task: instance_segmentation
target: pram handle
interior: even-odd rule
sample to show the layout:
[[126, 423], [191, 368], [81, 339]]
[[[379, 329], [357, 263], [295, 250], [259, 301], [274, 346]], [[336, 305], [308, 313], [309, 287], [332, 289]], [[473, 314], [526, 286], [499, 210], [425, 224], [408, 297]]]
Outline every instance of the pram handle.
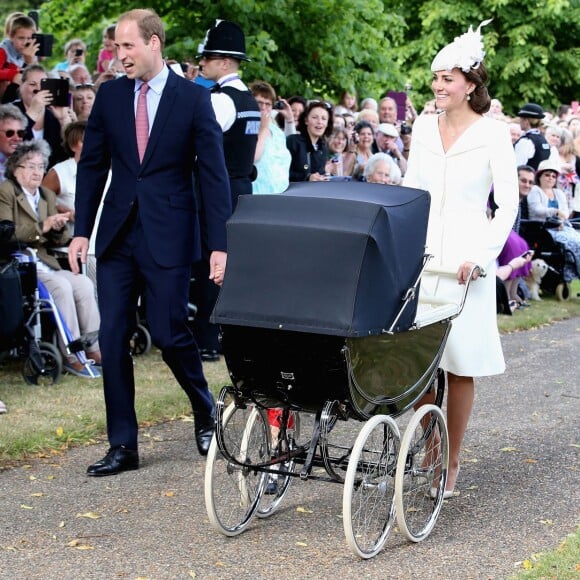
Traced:
[[[457, 311], [450, 319], [455, 318], [460, 315], [464, 307], [470, 284], [474, 281], [473, 275], [477, 272], [478, 276], [484, 278], [487, 274], [483, 267], [475, 264], [470, 270], [468, 275]], [[457, 273], [457, 269], [448, 268], [441, 266], [426, 266], [425, 273], [448, 277], [456, 279]], [[435, 296], [430, 296], [428, 301], [433, 304], [449, 304], [449, 301]]]

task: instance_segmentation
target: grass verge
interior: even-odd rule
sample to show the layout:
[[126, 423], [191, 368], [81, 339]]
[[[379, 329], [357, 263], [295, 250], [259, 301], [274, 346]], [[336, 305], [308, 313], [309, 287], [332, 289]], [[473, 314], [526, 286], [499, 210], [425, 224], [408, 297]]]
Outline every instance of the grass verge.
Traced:
[[562, 540], [560, 544], [554, 551], [550, 552], [530, 555], [530, 558], [521, 563], [521, 571], [511, 579], [541, 580], [548, 579], [571, 579], [580, 577], [580, 527], [575, 531]]

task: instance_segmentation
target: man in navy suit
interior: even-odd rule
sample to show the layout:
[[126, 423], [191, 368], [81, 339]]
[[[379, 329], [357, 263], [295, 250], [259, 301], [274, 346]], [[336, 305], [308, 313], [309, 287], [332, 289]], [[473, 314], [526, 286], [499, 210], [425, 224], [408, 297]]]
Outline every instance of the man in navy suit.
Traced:
[[[210, 280], [221, 286], [226, 264], [226, 221], [231, 213], [231, 196], [223, 153], [222, 134], [212, 109], [209, 91], [174, 74], [163, 61], [164, 30], [161, 20], [153, 11], [137, 9], [123, 14], [117, 23], [115, 41], [118, 57], [123, 64], [127, 76], [103, 84], [99, 90], [88, 123], [77, 176], [75, 236], [69, 248], [69, 261], [73, 271], [79, 272], [78, 254], [85, 263], [89, 241], [108, 174], [112, 168], [112, 180], [105, 197], [96, 239], [97, 283], [101, 316], [100, 341], [102, 353], [104, 387], [110, 448], [106, 456], [88, 468], [88, 475], [101, 476], [138, 468], [137, 423], [134, 406], [135, 389], [132, 360], [129, 351], [129, 338], [133, 330], [138, 296], [144, 292], [147, 318], [154, 342], [161, 350], [163, 358], [190, 399], [194, 412], [196, 442], [201, 455], [207, 454], [214, 427], [214, 404], [205, 379], [197, 346], [187, 325], [187, 305], [192, 262], [200, 258], [199, 226], [192, 176], [195, 167], [197, 184], [203, 203], [210, 250]], [[145, 118], [145, 134], [143, 138], [143, 114]]]

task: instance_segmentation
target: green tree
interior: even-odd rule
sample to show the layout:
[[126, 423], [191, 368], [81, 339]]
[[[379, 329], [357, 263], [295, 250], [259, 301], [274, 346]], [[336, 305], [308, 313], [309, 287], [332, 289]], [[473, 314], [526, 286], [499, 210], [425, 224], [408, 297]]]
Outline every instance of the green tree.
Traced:
[[421, 95], [427, 95], [430, 82], [430, 63], [436, 52], [455, 37], [465, 32], [470, 25], [474, 27], [489, 17], [494, 21], [483, 29], [487, 68], [490, 74], [490, 94], [502, 101], [506, 114], [514, 115], [522, 104], [529, 101], [537, 102], [548, 108], [555, 109], [559, 104], [578, 100], [580, 83], [580, 49], [577, 42], [580, 37], [580, 0], [547, 0], [543, 2], [530, 2], [526, 0], [484, 0], [449, 3], [444, 0], [392, 2], [385, 0], [386, 9], [405, 14], [405, 40], [396, 50], [397, 61], [409, 63], [408, 76]]
[[522, 102], [535, 101], [549, 108], [577, 99], [580, 76], [578, 39], [580, 35], [580, 0], [547, 0], [540, 2], [525, 0], [467, 0], [451, 3], [446, 0], [288, 0], [265, 1], [261, 0], [154, 0], [150, 2], [111, 0], [48, 0], [41, 6], [41, 25], [44, 31], [55, 33], [58, 47], [75, 35], [85, 39], [94, 58], [98, 52], [103, 27], [115, 21], [119, 14], [133, 7], [150, 6], [160, 14], [167, 26], [167, 57], [181, 60], [194, 58], [207, 29], [217, 17], [239, 22], [247, 35], [247, 50], [253, 62], [243, 65], [244, 78], [249, 81], [259, 77], [272, 83], [282, 95], [302, 94], [308, 97], [319, 96], [335, 99], [343, 89], [355, 89], [359, 96], [380, 96], [389, 90], [401, 90], [410, 81], [417, 106], [430, 98], [430, 63], [437, 51], [454, 37], [488, 17], [495, 20], [483, 30], [490, 76], [490, 94], [502, 100], [506, 113], [515, 113]]

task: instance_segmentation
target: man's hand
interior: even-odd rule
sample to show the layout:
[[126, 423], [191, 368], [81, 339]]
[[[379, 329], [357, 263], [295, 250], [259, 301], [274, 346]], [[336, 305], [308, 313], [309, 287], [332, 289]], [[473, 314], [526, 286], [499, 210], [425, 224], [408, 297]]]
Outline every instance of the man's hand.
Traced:
[[89, 245], [89, 239], [85, 237], [74, 237], [71, 242], [68, 249], [68, 258], [70, 267], [73, 273], [77, 274], [80, 273], [80, 269], [78, 261], [79, 254], [80, 252], [80, 259], [81, 263], [86, 264]]
[[[227, 253], [222, 251], [213, 251], [210, 256], [210, 260], [209, 262], [210, 268], [209, 279], [215, 283], [220, 286], [222, 286], [225, 273], [227, 257]], [[70, 259], [70, 249], [69, 251], [69, 261]]]

